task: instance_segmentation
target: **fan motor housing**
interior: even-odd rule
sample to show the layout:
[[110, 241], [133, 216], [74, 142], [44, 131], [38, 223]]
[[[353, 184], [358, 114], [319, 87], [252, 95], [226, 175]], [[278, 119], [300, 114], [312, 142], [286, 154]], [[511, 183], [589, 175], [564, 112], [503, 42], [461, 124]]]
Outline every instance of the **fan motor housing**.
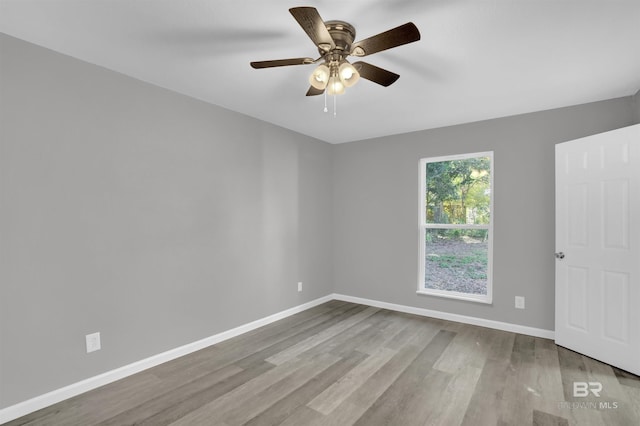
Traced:
[[[351, 47], [356, 35], [355, 28], [350, 24], [343, 21], [334, 20], [332, 21], [325, 21], [326, 27], [335, 43], [336, 47], [331, 53], [336, 54], [349, 54]], [[320, 54], [325, 55], [327, 52], [319, 48]]]

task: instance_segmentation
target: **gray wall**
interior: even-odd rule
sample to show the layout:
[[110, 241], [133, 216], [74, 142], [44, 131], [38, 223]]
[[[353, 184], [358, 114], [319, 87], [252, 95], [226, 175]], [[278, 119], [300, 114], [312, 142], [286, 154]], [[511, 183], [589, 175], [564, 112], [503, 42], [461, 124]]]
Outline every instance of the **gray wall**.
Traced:
[[[338, 145], [334, 147], [334, 284], [337, 293], [411, 306], [460, 314], [552, 330], [554, 322], [554, 144], [633, 124], [632, 98], [619, 99], [572, 107]], [[418, 166], [419, 158], [494, 150], [494, 300], [492, 305], [446, 299], [416, 294], [418, 269]], [[526, 310], [514, 310], [515, 295], [526, 296]]]
[[635, 95], [633, 98], [633, 105], [635, 112], [635, 122], [640, 124], [640, 89]]
[[[303, 303], [331, 293], [331, 145], [127, 77], [0, 34], [1, 61], [0, 112], [0, 408]], [[101, 331], [103, 350], [85, 354], [84, 335]], [[304, 292], [297, 293], [297, 281], [304, 281]]]

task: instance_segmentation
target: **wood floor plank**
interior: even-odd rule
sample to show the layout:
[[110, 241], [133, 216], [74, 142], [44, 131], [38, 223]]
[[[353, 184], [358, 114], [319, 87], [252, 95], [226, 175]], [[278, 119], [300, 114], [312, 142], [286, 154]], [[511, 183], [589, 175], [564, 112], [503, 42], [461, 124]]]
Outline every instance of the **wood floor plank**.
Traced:
[[538, 410], [534, 410], [533, 417], [532, 421], [534, 426], [569, 426], [568, 420], [564, 418], [547, 413]]
[[623, 370], [621, 370], [615, 367], [612, 367], [615, 375], [621, 385], [633, 387], [640, 388], [640, 377], [634, 375]]
[[[411, 387], [411, 391], [399, 398], [393, 403], [393, 399], [389, 399], [385, 404], [379, 403], [385, 399], [385, 394], [354, 424], [359, 425], [369, 425], [379, 421], [379, 424], [415, 426], [421, 426], [427, 423], [429, 416], [439, 410], [444, 401], [441, 390], [447, 387], [453, 375], [431, 368], [421, 382], [416, 382], [417, 386]], [[391, 408], [390, 403], [396, 405]]]
[[245, 356], [235, 356], [232, 360], [233, 363], [241, 367], [249, 366], [258, 361], [266, 360], [296, 345], [300, 345], [302, 341], [306, 341], [321, 333], [325, 333], [327, 329], [332, 329], [336, 325], [340, 324], [346, 321], [352, 322], [351, 317], [359, 314], [367, 308], [362, 305], [353, 305], [351, 308], [336, 316], [326, 320], [310, 328], [305, 329], [293, 334], [286, 334], [280, 337], [269, 345], [268, 344], [256, 351], [240, 353]]
[[442, 391], [438, 399], [439, 403], [434, 410], [430, 412], [424, 424], [436, 426], [445, 425], [455, 426], [462, 423], [465, 413], [470, 402], [483, 369], [471, 366], [465, 366], [456, 370], [455, 374]]
[[301, 407], [305, 405], [328, 387], [337, 381], [353, 369], [357, 365], [365, 359], [368, 355], [355, 351], [353, 351], [342, 359], [331, 366], [321, 374], [314, 377], [297, 390], [287, 398], [283, 398], [269, 408], [247, 422], [245, 426], [270, 426], [277, 425], [283, 422]]
[[634, 387], [626, 387], [625, 385], [624, 389], [626, 394], [626, 399], [622, 402], [623, 408], [628, 410], [632, 413], [632, 417], [636, 419], [640, 419], [640, 388]]
[[[510, 360], [506, 359], [500, 359], [488, 358], [485, 364], [477, 383], [461, 424], [466, 426], [487, 425], [493, 425], [497, 424], [501, 415], [500, 411], [495, 408], [500, 407], [504, 391], [503, 386], [507, 378], [510, 366]], [[492, 409], [486, 407], [497, 407]]]
[[337, 361], [337, 357], [324, 353], [310, 359], [304, 358], [294, 358], [271, 369], [265, 372], [259, 376], [255, 377], [230, 391], [192, 411], [171, 424], [175, 426], [196, 425], [206, 424], [215, 420], [223, 420], [222, 416], [226, 413], [240, 406], [263, 390], [294, 373], [298, 370], [313, 362], [318, 362], [322, 363], [328, 360]]
[[432, 368], [425, 377], [421, 386], [416, 389], [412, 397], [402, 399], [403, 407], [392, 420], [393, 424], [411, 425], [420, 426], [428, 424], [430, 416], [438, 414], [446, 402], [442, 390], [448, 387], [454, 375]]
[[560, 373], [562, 378], [564, 399], [565, 401], [590, 402], [597, 402], [591, 394], [585, 398], [577, 398], [573, 396], [573, 388], [575, 382], [588, 382], [588, 375], [582, 355], [562, 347], [558, 347], [558, 356], [560, 369]]
[[459, 370], [468, 366], [472, 366], [481, 369], [483, 366], [487, 356], [486, 351], [482, 346], [486, 340], [481, 339], [482, 328], [478, 327], [468, 327], [455, 335], [450, 345], [448, 346], [434, 365], [434, 368], [444, 372], [455, 373]]
[[398, 313], [399, 317], [406, 325], [395, 335], [384, 344], [385, 347], [397, 350], [407, 344], [414, 344], [423, 347], [443, 329], [441, 325], [443, 321], [436, 319], [403, 313]]
[[177, 415], [179, 411], [189, 412], [205, 403], [207, 399], [215, 395], [221, 395], [227, 393], [231, 388], [235, 387], [253, 377], [259, 377], [274, 366], [263, 363], [251, 369], [243, 370], [234, 366], [229, 366], [202, 377], [176, 388], [167, 388], [167, 391], [131, 409], [121, 413], [99, 423], [102, 426], [117, 426], [127, 424], [167, 424], [168, 421], [162, 420], [169, 415]]
[[544, 400], [537, 400], [535, 411], [538, 411], [553, 415], [567, 420], [570, 426], [613, 426], [605, 423], [597, 409], [586, 408], [580, 405], [576, 402], [577, 406], [572, 406], [573, 402], [566, 402], [569, 405], [563, 405], [565, 402], [559, 402], [542, 399]]
[[[606, 425], [599, 411], [581, 406], [581, 402], [571, 399], [567, 401], [565, 397], [565, 390], [572, 393], [572, 386], [565, 386], [570, 377], [581, 378], [587, 373], [587, 369], [581, 356], [556, 345], [550, 340], [536, 338], [536, 370], [539, 386], [539, 392], [542, 397], [534, 399], [534, 411], [554, 416], [559, 419], [566, 419], [568, 424], [572, 426], [587, 425], [602, 426]], [[573, 370], [566, 371], [563, 378], [560, 356], [560, 351], [567, 351], [562, 354], [564, 368]], [[543, 424], [541, 419], [546, 418], [539, 414], [533, 421]]]
[[379, 311], [379, 308], [369, 307], [341, 322], [330, 327], [274, 355], [266, 359], [266, 361], [279, 365], [284, 363], [296, 357], [302, 353], [320, 344], [369, 317]]
[[557, 402], [564, 401], [564, 395], [561, 375], [559, 374], [560, 368], [557, 349], [553, 341], [546, 339], [536, 338], [535, 355], [536, 390], [542, 399]]
[[[405, 418], [405, 409], [409, 406], [417, 409], [418, 405], [421, 401], [417, 401], [424, 395], [425, 379], [429, 374], [438, 384], [443, 384], [446, 378], [450, 378], [449, 374], [435, 370], [431, 368], [454, 337], [456, 333], [441, 330], [425, 348], [390, 386], [358, 420], [355, 424], [363, 426], [381, 422], [381, 424], [394, 424], [394, 419]], [[424, 413], [415, 413], [417, 419], [424, 422], [418, 415]]]
[[[303, 405], [296, 408], [279, 426], [307, 426], [330, 425], [327, 421], [326, 417], [305, 405]], [[335, 426], [340, 426], [336, 424]], [[347, 426], [347, 424], [343, 425]]]
[[499, 418], [499, 422], [506, 425], [513, 424], [530, 424], [533, 420], [534, 405], [535, 399], [542, 397], [538, 389], [535, 365], [535, 338], [531, 336], [520, 335], [516, 335], [514, 341], [513, 349], [510, 358], [510, 363], [503, 386], [503, 394], [500, 404], [500, 408], [501, 414]]
[[385, 346], [397, 335], [404, 329], [408, 327], [409, 325], [405, 319], [396, 317], [392, 311], [383, 310], [385, 321], [381, 324], [383, 325], [376, 328], [378, 332], [363, 340], [357, 344], [356, 349], [360, 352], [371, 354], [377, 353], [381, 347]]
[[499, 330], [491, 330], [489, 334], [492, 342], [489, 344], [487, 357], [495, 360], [508, 359], [511, 355], [513, 348], [515, 338], [517, 334]]
[[[403, 333], [402, 340], [396, 339], [398, 353], [386, 364], [374, 374], [360, 387], [327, 416], [309, 408], [303, 410], [299, 409], [283, 422], [282, 426], [298, 426], [302, 424], [306, 426], [346, 426], [354, 424], [371, 405], [375, 402], [415, 359], [424, 349], [438, 332], [439, 330], [424, 326], [424, 322], [409, 318], [410, 331]], [[305, 423], [299, 423], [303, 412], [307, 415]]]
[[334, 364], [342, 359], [328, 354], [321, 354], [317, 356], [310, 358], [308, 363], [297, 371], [270, 386], [252, 397], [245, 399], [245, 402], [230, 411], [225, 408], [226, 414], [222, 415], [222, 420], [226, 423], [232, 426], [238, 426], [244, 424], [299, 389], [313, 378], [325, 371]]
[[374, 314], [337, 334], [333, 337], [311, 348], [304, 352], [305, 355], [311, 355], [323, 352], [330, 352], [339, 357], [344, 356], [354, 351], [361, 342], [367, 341], [377, 334], [378, 334], [380, 329], [379, 324], [385, 322], [386, 316], [380, 310]]
[[547, 339], [535, 338], [535, 365], [534, 369], [535, 379], [535, 385], [532, 385], [535, 391], [532, 401], [533, 415], [533, 423], [543, 424], [554, 416], [556, 422], [564, 423], [562, 419], [566, 420], [570, 424], [575, 424], [575, 420], [570, 421], [567, 411], [564, 407], [564, 396], [562, 378], [559, 373], [560, 368], [557, 348], [553, 341]]
[[348, 397], [357, 389], [394, 356], [397, 352], [388, 348], [382, 347], [337, 381], [314, 399], [309, 402], [308, 406], [325, 415], [330, 413], [343, 401]]
[[615, 375], [612, 368], [608, 365], [585, 356], [582, 357], [589, 377], [589, 382], [595, 382], [602, 385], [602, 390], [598, 399], [597, 399], [600, 415], [605, 423], [611, 425], [631, 425], [635, 422], [640, 425], [639, 419], [635, 416], [632, 409], [626, 409], [622, 410], [618, 409], [618, 405], [622, 404], [626, 404], [627, 394], [618, 380]]
[[236, 345], [232, 344], [221, 346], [227, 353], [227, 357], [222, 362], [234, 363], [242, 367], [247, 365], [251, 365], [255, 360], [264, 360], [270, 356], [281, 351], [286, 348], [337, 324], [366, 309], [365, 305], [347, 305], [307, 322], [290, 327], [282, 327], [278, 324], [271, 328], [277, 328], [277, 332], [274, 336], [267, 338], [259, 337], [251, 340], [247, 345]]

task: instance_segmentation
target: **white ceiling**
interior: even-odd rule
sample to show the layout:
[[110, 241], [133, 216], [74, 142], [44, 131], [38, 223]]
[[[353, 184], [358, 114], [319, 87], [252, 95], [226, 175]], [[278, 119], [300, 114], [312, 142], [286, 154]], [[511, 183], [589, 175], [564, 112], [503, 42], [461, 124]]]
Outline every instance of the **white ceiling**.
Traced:
[[[0, 0], [0, 31], [31, 42], [125, 74], [332, 143], [339, 143], [548, 109], [631, 95], [640, 90], [640, 0], [335, 0], [290, 2], [251, 0]], [[312, 65], [253, 70], [249, 61], [316, 56], [318, 51], [287, 10], [295, 6], [316, 6], [324, 20], [340, 19], [355, 25], [360, 40], [412, 20], [423, 35], [421, 41], [365, 57], [367, 62], [400, 74], [400, 79], [387, 89], [363, 79], [337, 99], [337, 117], [323, 112], [324, 96], [305, 97]]]

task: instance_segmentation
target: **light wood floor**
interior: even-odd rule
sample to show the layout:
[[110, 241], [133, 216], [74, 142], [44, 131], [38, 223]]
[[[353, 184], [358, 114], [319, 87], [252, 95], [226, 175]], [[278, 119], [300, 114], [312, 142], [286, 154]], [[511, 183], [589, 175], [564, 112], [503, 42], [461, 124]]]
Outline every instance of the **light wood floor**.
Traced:
[[[12, 422], [8, 425], [222, 425], [226, 426], [243, 425], [363, 425], [597, 425], [640, 425], [640, 378], [558, 346], [549, 340], [462, 324], [410, 315], [338, 301], [332, 301], [259, 329], [52, 406]], [[603, 389], [600, 397], [577, 398], [572, 396], [573, 381], [602, 382]]]

